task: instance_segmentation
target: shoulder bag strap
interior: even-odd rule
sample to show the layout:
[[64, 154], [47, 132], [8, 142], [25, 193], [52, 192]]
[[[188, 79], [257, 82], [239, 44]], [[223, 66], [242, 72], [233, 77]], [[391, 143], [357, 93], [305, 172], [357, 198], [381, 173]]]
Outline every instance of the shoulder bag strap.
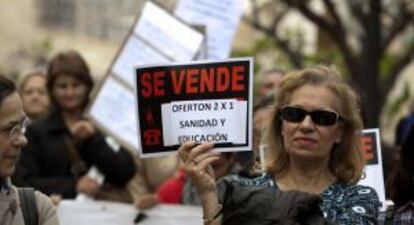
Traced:
[[81, 176], [85, 173], [86, 173], [88, 168], [87, 167], [84, 161], [80, 156], [78, 151], [75, 146], [73, 142], [68, 135], [65, 135], [64, 137], [64, 141], [69, 154], [70, 161], [71, 165], [71, 173], [77, 178]]
[[24, 219], [25, 223], [25, 225], [37, 225], [39, 224], [38, 211], [36, 202], [35, 193], [33, 188], [18, 188], [19, 199], [20, 201], [20, 205]]

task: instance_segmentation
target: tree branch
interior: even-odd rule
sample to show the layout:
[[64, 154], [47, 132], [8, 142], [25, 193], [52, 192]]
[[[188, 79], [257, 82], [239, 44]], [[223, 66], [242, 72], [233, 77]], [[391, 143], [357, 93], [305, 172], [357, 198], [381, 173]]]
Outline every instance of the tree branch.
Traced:
[[390, 91], [399, 75], [404, 68], [414, 59], [414, 53], [413, 55], [414, 49], [414, 41], [413, 41], [408, 48], [404, 54], [400, 55], [397, 59], [393, 66], [391, 67], [390, 71], [387, 76], [383, 87], [381, 92], [384, 97]]
[[292, 64], [295, 68], [301, 68], [303, 64], [302, 61], [303, 61], [303, 57], [301, 53], [293, 51], [290, 47], [288, 41], [281, 38], [276, 31], [279, 23], [282, 18], [281, 14], [280, 17], [275, 18], [272, 24], [274, 26], [272, 27], [267, 27], [257, 21], [253, 19], [250, 19], [245, 16], [243, 16], [243, 21], [244, 21], [257, 30], [267, 35], [268, 36], [273, 38], [275, 42], [281, 50], [281, 51], [285, 53], [290, 60]]
[[351, 72], [356, 69], [359, 65], [346, 41], [346, 35], [343, 30], [338, 29], [332, 24], [328, 21], [310, 10], [306, 4], [299, 0], [283, 0], [286, 4], [297, 9], [307, 18], [320, 28], [326, 31], [332, 39], [334, 41], [335, 41], [339, 49], [342, 53], [344, 57], [344, 60], [350, 70], [350, 74], [353, 79], [357, 80], [357, 73]]
[[401, 33], [407, 28], [409, 23], [414, 19], [414, 12], [409, 12], [407, 9], [407, 5], [403, 3], [401, 3], [398, 17], [396, 17], [394, 23], [390, 26], [389, 30], [390, 32], [384, 37], [383, 42], [381, 46], [381, 50], [385, 52], [388, 47], [389, 47], [390, 43], [394, 40], [397, 35]]
[[258, 7], [257, 2], [256, 0], [252, 0], [252, 5], [253, 11], [252, 13], [253, 21], [256, 21], [259, 25], [260, 23], [259, 15], [259, 11]]
[[364, 13], [362, 9], [361, 2], [360, 0], [348, 0], [348, 5], [352, 14], [356, 17], [361, 24], [364, 24], [367, 18], [366, 14]]
[[298, 10], [307, 18], [321, 28], [331, 33], [332, 32], [334, 32], [334, 27], [330, 22], [323, 18], [318, 15], [310, 10], [307, 6], [307, 4], [306, 4], [301, 1], [283, 0], [287, 5], [297, 9]]
[[325, 6], [328, 10], [328, 11], [332, 17], [335, 23], [339, 30], [342, 30], [340, 31], [344, 32], [344, 29], [343, 24], [331, 0], [323, 0]]

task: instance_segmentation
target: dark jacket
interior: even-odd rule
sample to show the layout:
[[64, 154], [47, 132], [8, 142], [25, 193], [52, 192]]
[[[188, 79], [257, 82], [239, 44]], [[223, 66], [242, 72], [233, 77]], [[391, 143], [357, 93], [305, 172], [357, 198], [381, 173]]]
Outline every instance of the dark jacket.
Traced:
[[[77, 178], [75, 174], [71, 172], [71, 157], [65, 139], [72, 140], [70, 133], [66, 127], [59, 111], [53, 111], [48, 117], [42, 120], [35, 122], [29, 126], [26, 132], [26, 136], [28, 139], [28, 145], [22, 149], [21, 159], [17, 165], [13, 181], [17, 186], [31, 186], [39, 190], [48, 195], [53, 194], [60, 194], [65, 198], [74, 198], [76, 195], [76, 186]], [[129, 152], [122, 148], [117, 152], [110, 148], [105, 139], [100, 133], [96, 132], [94, 136], [84, 142], [74, 145], [80, 156], [85, 163], [87, 168], [94, 165], [105, 175], [105, 181], [116, 186], [124, 186], [134, 175], [136, 170], [133, 158]]]
[[229, 183], [224, 180], [221, 184], [227, 186], [223, 202], [223, 217], [222, 224], [225, 225], [309, 225], [331, 225], [334, 224], [325, 219], [319, 206], [322, 200], [320, 196], [306, 193], [290, 191], [286, 192], [276, 189], [261, 187], [244, 186], [239, 183]]

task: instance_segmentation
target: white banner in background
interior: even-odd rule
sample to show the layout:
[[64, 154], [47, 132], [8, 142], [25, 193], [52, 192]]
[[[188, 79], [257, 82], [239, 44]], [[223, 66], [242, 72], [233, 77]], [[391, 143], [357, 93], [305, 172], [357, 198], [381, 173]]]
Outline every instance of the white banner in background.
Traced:
[[171, 58], [175, 59], [177, 61], [188, 61], [193, 59], [196, 53], [200, 48], [204, 37], [201, 33], [195, 30], [176, 18], [169, 14], [164, 10], [149, 1], [146, 4], [141, 15], [140, 19], [135, 28], [134, 33], [139, 36], [144, 38], [147, 42], [161, 51]]
[[133, 65], [143, 65], [157, 63], [167, 63], [172, 61], [158, 51], [144, 42], [140, 38], [134, 37], [130, 37], [123, 48], [115, 63], [113, 67], [113, 73], [119, 77], [127, 83], [133, 85], [134, 81], [134, 74]]
[[202, 47], [205, 46], [204, 34], [176, 17], [160, 6], [151, 1], [147, 1], [144, 6], [140, 17], [132, 26], [129, 34], [126, 38], [116, 57], [113, 61], [105, 79], [87, 110], [87, 115], [102, 131], [110, 136], [115, 138], [118, 143], [132, 151], [139, 151], [138, 147], [137, 138], [138, 134], [136, 126], [137, 122], [135, 115], [136, 105], [134, 99], [135, 75], [134, 66], [153, 64], [166, 64], [178, 61], [190, 61], [196, 58]]
[[90, 109], [90, 114], [94, 116], [93, 119], [101, 122], [101, 126], [106, 130], [111, 130], [114, 136], [118, 140], [122, 140], [122, 143], [128, 143], [127, 147], [135, 149], [138, 149], [137, 134], [137, 128], [135, 124], [136, 119], [135, 116], [135, 100], [134, 93], [111, 78], [108, 78], [102, 86], [100, 91], [93, 105]]
[[238, 27], [242, 13], [246, 4], [246, 0], [180, 0], [175, 11], [176, 16], [191, 24], [200, 25], [207, 25], [207, 59], [224, 59], [229, 57], [231, 50], [233, 37]]

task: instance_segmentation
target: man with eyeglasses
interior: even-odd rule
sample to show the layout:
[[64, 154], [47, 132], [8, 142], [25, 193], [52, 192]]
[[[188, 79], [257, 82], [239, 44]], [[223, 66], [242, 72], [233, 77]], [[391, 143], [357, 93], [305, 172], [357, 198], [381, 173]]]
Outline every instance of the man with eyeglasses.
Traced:
[[14, 173], [16, 164], [20, 155], [21, 148], [27, 144], [27, 140], [24, 133], [29, 121], [24, 112], [21, 98], [17, 92], [15, 84], [0, 74], [0, 225], [21, 225], [28, 224], [51, 225], [59, 224], [54, 207], [49, 198], [43, 194], [37, 191], [34, 194], [37, 210], [37, 215], [38, 221], [25, 221], [25, 218], [37, 218], [35, 217], [24, 217], [23, 213], [33, 214], [33, 209], [22, 210], [22, 206], [23, 200], [19, 198], [19, 193], [17, 188], [11, 184], [10, 177]]

